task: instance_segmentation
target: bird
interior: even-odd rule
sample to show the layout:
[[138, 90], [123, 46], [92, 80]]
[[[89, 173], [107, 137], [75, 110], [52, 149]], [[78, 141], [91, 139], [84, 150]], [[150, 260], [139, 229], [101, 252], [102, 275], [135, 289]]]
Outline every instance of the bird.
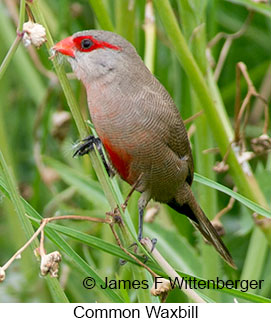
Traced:
[[144, 210], [150, 199], [166, 204], [181, 214], [186, 215], [207, 241], [212, 244], [220, 255], [231, 267], [236, 268], [230, 253], [215, 229], [199, 205], [191, 189], [194, 171], [193, 159], [188, 135], [179, 111], [169, 93], [146, 66], [133, 45], [121, 36], [112, 32], [101, 30], [86, 30], [77, 32], [55, 44], [52, 48], [54, 55], [60, 54], [66, 56], [76, 76], [83, 84], [86, 90], [88, 106], [91, 118], [99, 138], [89, 137], [91, 142], [99, 140], [102, 144], [114, 170], [125, 181], [131, 185], [135, 185], [135, 190], [141, 193], [138, 202], [139, 223], [138, 232], [139, 243], [143, 236], [143, 220]]

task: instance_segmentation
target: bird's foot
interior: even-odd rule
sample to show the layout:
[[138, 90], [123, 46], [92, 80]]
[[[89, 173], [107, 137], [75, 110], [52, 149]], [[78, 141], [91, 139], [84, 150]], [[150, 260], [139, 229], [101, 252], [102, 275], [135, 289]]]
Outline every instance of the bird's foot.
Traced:
[[112, 168], [107, 162], [103, 152], [102, 145], [100, 138], [91, 135], [81, 140], [82, 144], [77, 148], [73, 155], [73, 157], [78, 156], [82, 156], [94, 150], [94, 145], [96, 146], [103, 163], [105, 168], [107, 172], [110, 177], [113, 177], [115, 173]]
[[[153, 238], [152, 240], [151, 238], [152, 246], [151, 251], [150, 251], [151, 253], [154, 249], [157, 243], [157, 238]], [[130, 248], [134, 247], [134, 246], [138, 247], [137, 242], [132, 243], [129, 247]], [[139, 242], [140, 242], [142, 238], [141, 238], [137, 240], [139, 240]]]
[[[128, 248], [136, 247], [134, 249], [134, 253], [137, 254], [138, 246], [137, 242], [135, 242], [131, 244]], [[157, 243], [157, 239], [155, 238], [154, 237], [151, 241], [152, 243], [152, 247], [150, 253], [151, 251], [151, 254], [154, 249]], [[144, 260], [143, 261], [144, 264], [146, 264], [149, 259], [149, 257], [147, 255], [143, 254], [143, 256], [142, 256]], [[122, 259], [120, 259], [119, 262], [120, 265], [122, 266], [126, 264], [127, 262], [126, 260]]]
[[87, 154], [94, 149], [94, 144], [99, 145], [101, 145], [101, 142], [99, 138], [96, 138], [92, 135], [89, 136], [81, 140], [82, 144], [80, 144], [78, 148], [76, 150], [73, 155], [73, 157], [78, 156], [82, 156], [86, 154]]
[[150, 253], [152, 253], [157, 243], [157, 238], [153, 238], [152, 240], [151, 238], [152, 246]]
[[[150, 253], [152, 253], [157, 243], [157, 239], [155, 238], [153, 238], [152, 240], [151, 238], [152, 246]], [[130, 248], [134, 247], [134, 252], [136, 255], [138, 250], [138, 246], [137, 242], [132, 243], [129, 247]], [[145, 263], [147, 262], [148, 258], [148, 256], [144, 255], [142, 256], [145, 258], [146, 258], [144, 262]], [[141, 239], [138, 239], [139, 241], [140, 242], [142, 238], [138, 237]]]

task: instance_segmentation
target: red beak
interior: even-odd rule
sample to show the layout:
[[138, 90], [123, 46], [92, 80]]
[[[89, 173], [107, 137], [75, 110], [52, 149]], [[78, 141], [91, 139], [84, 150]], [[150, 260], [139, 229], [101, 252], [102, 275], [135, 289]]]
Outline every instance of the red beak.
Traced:
[[75, 57], [75, 46], [73, 41], [73, 37], [71, 36], [62, 40], [53, 46], [53, 50], [67, 56]]

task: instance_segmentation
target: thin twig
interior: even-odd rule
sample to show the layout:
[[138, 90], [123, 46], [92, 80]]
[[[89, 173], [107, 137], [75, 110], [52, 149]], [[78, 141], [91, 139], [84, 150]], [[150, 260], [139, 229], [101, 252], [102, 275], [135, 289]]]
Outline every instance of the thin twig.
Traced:
[[231, 38], [227, 38], [221, 50], [219, 57], [214, 73], [214, 78], [217, 83], [218, 80], [225, 62], [227, 56], [233, 41], [233, 39]]
[[226, 39], [221, 51], [219, 57], [214, 74], [214, 79], [217, 81], [220, 75], [225, 62], [227, 56], [233, 41], [234, 40], [241, 37], [246, 31], [251, 22], [254, 15], [254, 11], [249, 11], [249, 13], [244, 23], [240, 29], [236, 32], [232, 34], [228, 34], [223, 32], [218, 33], [208, 44], [207, 46], [209, 49], [211, 48], [219, 42], [222, 38]]
[[46, 252], [44, 246], [44, 227], [41, 231], [40, 242], [39, 253], [42, 258], [45, 254], [46, 256]]
[[[230, 211], [232, 208], [234, 204], [235, 200], [234, 196], [233, 198], [232, 196], [229, 200], [229, 201], [226, 207], [219, 211], [213, 219], [212, 222], [215, 221], [219, 221], [223, 215]], [[237, 192], [237, 188], [238, 187], [234, 186], [233, 191], [236, 192]]]
[[[68, 219], [77, 220], [82, 220], [100, 223], [106, 223], [110, 224], [112, 222], [111, 220], [107, 218], [105, 219], [101, 218], [97, 218], [86, 216], [68, 215], [64, 215], [66, 216], [58, 216], [50, 218], [45, 218], [41, 220], [41, 222], [40, 226], [37, 230], [27, 242], [1, 267], [5, 271], [18, 256], [19, 255], [32, 243], [35, 238], [37, 238], [39, 234], [43, 232], [44, 228], [48, 223], [52, 221]], [[44, 239], [43, 233], [41, 236], [41, 240]], [[43, 250], [40, 252], [45, 252], [43, 247]], [[42, 247], [43, 245], [43, 240], [42, 242]]]
[[233, 142], [231, 141], [229, 144], [229, 145], [225, 154], [222, 160], [222, 161], [225, 165], [228, 158], [229, 154], [231, 150], [231, 147]]
[[[39, 72], [51, 80], [52, 83], [55, 84], [59, 81], [58, 80], [54, 72], [47, 70], [42, 63], [38, 55], [36, 50], [33, 46], [29, 46], [27, 49], [32, 60]], [[17, 8], [16, 2], [15, 1], [5, 0], [5, 3], [8, 9], [10, 15], [16, 26], [17, 24], [18, 26], [18, 30], [20, 35], [21, 34], [24, 21], [24, 15], [22, 15], [24, 8], [21, 10], [20, 8], [20, 23], [19, 20], [19, 14]], [[30, 20], [34, 21], [34, 19], [30, 9], [29, 8], [28, 4], [26, 4], [25, 7], [28, 16]]]
[[[269, 66], [267, 70], [264, 78], [260, 87], [259, 93], [267, 101], [267, 103], [270, 98], [271, 94], [271, 76], [270, 78], [271, 72], [271, 64], [269, 64]], [[262, 100], [260, 100], [256, 99], [254, 104], [250, 116], [250, 120], [249, 120], [251, 124], [257, 124], [259, 121], [261, 117], [263, 110], [263, 104]]]
[[[268, 104], [264, 97], [259, 94], [256, 90], [254, 86], [252, 81], [249, 76], [246, 65], [242, 62], [239, 62], [236, 66], [236, 90], [235, 113], [235, 143], [239, 143], [241, 139], [240, 130], [240, 126], [243, 114], [246, 109], [249, 105], [252, 96], [256, 97], [262, 101], [264, 105], [265, 117], [264, 127], [263, 130], [263, 134], [267, 134], [268, 129], [269, 125], [269, 115]], [[241, 72], [246, 82], [248, 87], [248, 91], [242, 103], [240, 108], [241, 94], [240, 82]]]
[[220, 151], [218, 147], [211, 147], [213, 148], [209, 148], [202, 151], [203, 154], [213, 153], [214, 154], [218, 154]]
[[121, 249], [122, 250], [130, 257], [134, 260], [141, 266], [145, 268], [153, 277], [158, 277], [158, 275], [150, 269], [147, 265], [142, 262], [136, 257], [134, 255], [124, 248], [114, 228], [114, 223], [112, 223], [111, 222], [110, 227], [118, 245]]
[[193, 115], [185, 120], [184, 119], [184, 123], [185, 125], [193, 121], [197, 118], [203, 114], [203, 110], [202, 110], [198, 112]]
[[46, 224], [47, 223], [41, 223], [40, 227], [37, 230], [32, 236], [26, 243], [26, 244], [21, 247], [4, 265], [2, 267], [3, 270], [6, 270], [17, 257], [33, 242], [38, 236], [43, 229]]

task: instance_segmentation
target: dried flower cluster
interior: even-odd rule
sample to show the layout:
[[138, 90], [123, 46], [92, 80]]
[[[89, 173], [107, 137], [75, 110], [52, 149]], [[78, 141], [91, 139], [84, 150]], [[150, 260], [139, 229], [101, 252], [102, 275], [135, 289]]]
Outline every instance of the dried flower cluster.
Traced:
[[27, 47], [31, 44], [35, 45], [34, 46], [39, 48], [45, 41], [46, 43], [46, 33], [45, 28], [41, 25], [33, 22], [33, 21], [29, 21], [23, 24], [23, 43], [25, 47]]
[[159, 284], [157, 284], [157, 279], [155, 284], [154, 282], [152, 289], [151, 287], [151, 294], [155, 296], [158, 296], [165, 293], [168, 293], [172, 288], [169, 280], [164, 278], [160, 278], [159, 280]]
[[61, 261], [61, 254], [57, 251], [55, 251], [49, 254], [46, 254], [41, 257], [41, 261], [40, 270], [42, 275], [44, 276], [48, 274], [49, 273], [51, 277], [56, 277], [58, 276], [59, 264]]
[[268, 135], [264, 134], [257, 138], [253, 138], [251, 141], [251, 146], [253, 150], [256, 154], [260, 154], [265, 152], [271, 149], [271, 139]]
[[218, 173], [222, 173], [228, 171], [229, 169], [229, 165], [227, 164], [223, 161], [219, 162], [217, 162], [215, 166], [213, 168], [214, 171]]

